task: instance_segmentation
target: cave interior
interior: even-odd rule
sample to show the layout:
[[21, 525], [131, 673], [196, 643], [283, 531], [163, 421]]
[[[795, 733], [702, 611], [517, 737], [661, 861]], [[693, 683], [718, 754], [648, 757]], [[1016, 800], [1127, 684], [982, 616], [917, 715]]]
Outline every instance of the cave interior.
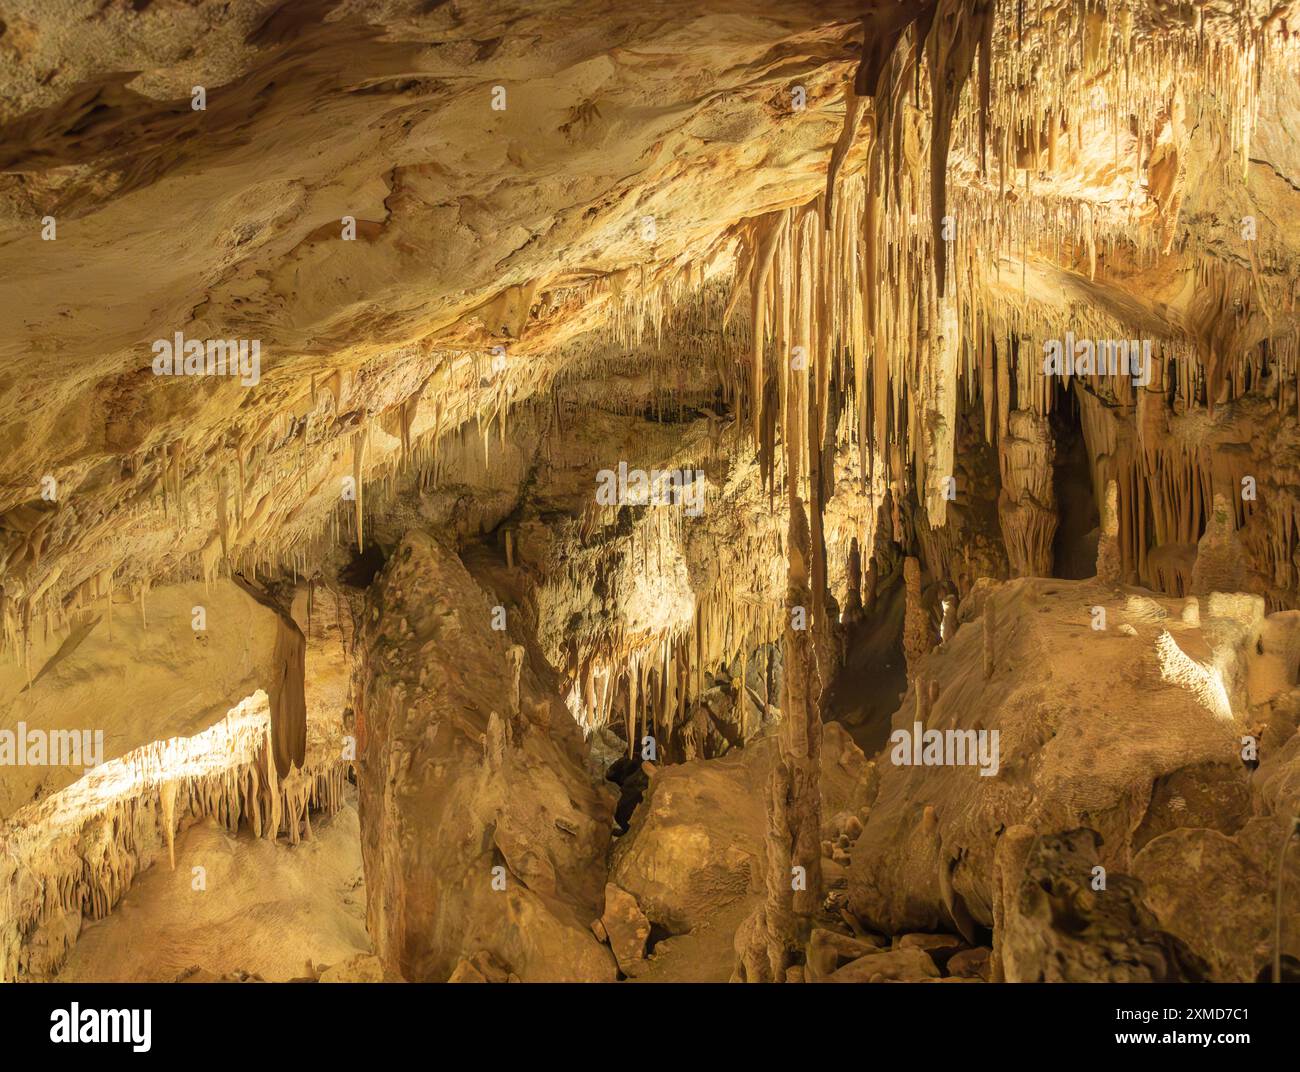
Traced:
[[602, 0], [196, 0], [192, 3], [1, 0], [0, 7], [0, 963], [0, 981], [687, 982], [1254, 982], [1300, 975], [1300, 349], [1300, 45], [1294, 0], [664, 0], [633, 6]]

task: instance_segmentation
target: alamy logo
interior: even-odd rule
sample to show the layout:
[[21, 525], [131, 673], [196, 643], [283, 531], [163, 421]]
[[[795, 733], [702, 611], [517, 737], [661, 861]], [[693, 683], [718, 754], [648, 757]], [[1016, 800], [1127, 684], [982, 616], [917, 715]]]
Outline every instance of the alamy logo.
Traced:
[[596, 474], [596, 502], [604, 506], [627, 505], [649, 505], [653, 506], [682, 505], [687, 516], [697, 517], [702, 513], [706, 474], [701, 470], [653, 470], [629, 469], [626, 462], [620, 462], [617, 470], [603, 469]]
[[240, 376], [242, 386], [255, 386], [260, 380], [260, 340], [187, 340], [179, 330], [171, 340], [157, 339], [152, 346], [154, 356], [152, 367], [154, 375], [223, 376]]
[[130, 1043], [134, 1052], [149, 1052], [151, 1045], [151, 1010], [119, 1009], [81, 1009], [78, 1003], [72, 1002], [69, 1009], [54, 1009], [51, 1014], [50, 1040], [54, 1043]]
[[6, 729], [0, 730], [0, 766], [61, 766], [91, 768], [100, 765], [103, 757], [103, 730], [54, 730], [28, 729], [26, 723], [19, 721], [16, 730]]
[[979, 765], [981, 776], [996, 776], [1000, 767], [998, 730], [924, 730], [921, 723], [915, 722], [912, 730], [901, 728], [892, 732], [890, 740], [894, 745], [890, 759], [897, 766], [946, 766]]
[[1044, 342], [1043, 374], [1051, 376], [1131, 375], [1134, 387], [1148, 386], [1151, 378], [1151, 340], [1077, 339], [1068, 331], [1063, 340], [1053, 339]]

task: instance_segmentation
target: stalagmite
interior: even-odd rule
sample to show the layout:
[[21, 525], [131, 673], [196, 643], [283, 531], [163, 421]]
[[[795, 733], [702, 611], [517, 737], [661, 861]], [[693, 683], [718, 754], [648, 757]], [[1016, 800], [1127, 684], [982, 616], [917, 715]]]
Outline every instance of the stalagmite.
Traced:
[[[1267, 4], [946, 0], [726, 5], [696, 23], [593, 0], [523, 5], [493, 13], [435, 4], [356, 5], [300, 28], [283, 12], [253, 31], [116, 3], [78, 29], [59, 5], [27, 4], [0, 24], [1, 67], [0, 304], [21, 314], [1, 341], [0, 516], [0, 974], [48, 979], [142, 914], [102, 921], [163, 854], [140, 892], [183, 887], [190, 849], [208, 834], [275, 877], [322, 864], [319, 884], [265, 880], [311, 917], [317, 893], [375, 974], [418, 980], [675, 978], [719, 971], [713, 946], [731, 940], [738, 980], [1030, 978], [1091, 963], [1100, 977], [1191, 966], [1169, 935], [1198, 949], [1209, 977], [1244, 981], [1300, 955], [1300, 936], [1258, 927], [1260, 858], [1277, 861], [1277, 817], [1295, 813], [1300, 590], [1300, 266], [1296, 243], [1296, 0]], [[102, 726], [110, 758], [94, 767], [22, 755], [27, 733]], [[238, 909], [262, 879], [244, 874], [203, 900], [254, 931], [273, 915]], [[246, 629], [225, 598], [233, 580], [277, 616]], [[348, 841], [365, 881], [329, 874], [326, 847]], [[1093, 830], [1108, 889], [1058, 864], [1088, 861]], [[205, 84], [212, 111], [176, 105], [177, 89]], [[307, 977], [347, 975], [354, 957], [326, 968], [313, 947]], [[906, 757], [881, 738], [921, 728]], [[1030, 854], [1053, 888], [1022, 879]]]
[[1119, 532], [1118, 491], [1116, 481], [1107, 480], [1102, 507], [1097, 554], [1096, 575], [1101, 583], [1114, 586], [1122, 582], [1122, 565], [1118, 538]]
[[1002, 485], [998, 505], [999, 519], [1013, 576], [1051, 576], [1053, 571], [1053, 541], [1058, 523], [1053, 475], [1054, 449], [1046, 418], [1025, 410], [1016, 410], [1010, 414], [1007, 432], [999, 444]]
[[1025, 825], [1015, 825], [1006, 830], [998, 839], [994, 855], [993, 948], [990, 960], [993, 982], [1008, 982], [1003, 956], [1002, 941], [1009, 900], [1015, 896], [1028, 855], [1035, 841], [1034, 831]]
[[915, 679], [920, 662], [934, 646], [934, 638], [929, 619], [921, 604], [921, 570], [919, 561], [913, 557], [907, 557], [904, 562], [903, 574], [905, 583], [906, 605], [903, 632], [903, 644], [909, 678]]
[[957, 629], [957, 601], [954, 595], [946, 595], [941, 601], [942, 613], [940, 636], [941, 642], [946, 644], [951, 640]]
[[1233, 508], [1225, 496], [1216, 491], [1204, 534], [1198, 544], [1195, 562], [1191, 572], [1189, 594], [1204, 598], [1215, 592], [1237, 592], [1247, 589], [1245, 564], [1247, 559], [1235, 530]]
[[996, 667], [997, 643], [997, 611], [994, 599], [990, 596], [986, 599], [982, 627], [982, 655], [983, 675], [986, 680], [992, 677]]

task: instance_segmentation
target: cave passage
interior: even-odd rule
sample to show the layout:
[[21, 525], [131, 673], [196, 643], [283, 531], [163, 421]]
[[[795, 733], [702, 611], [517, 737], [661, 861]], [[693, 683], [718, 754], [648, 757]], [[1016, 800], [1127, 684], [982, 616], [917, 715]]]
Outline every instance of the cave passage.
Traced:
[[0, 982], [954, 982], [1227, 983], [1295, 979], [1300, 961], [1300, 237], [1300, 41], [1295, 0], [1175, 6], [1153, 0], [757, 0], [392, 3], [0, 3], [0, 867]]

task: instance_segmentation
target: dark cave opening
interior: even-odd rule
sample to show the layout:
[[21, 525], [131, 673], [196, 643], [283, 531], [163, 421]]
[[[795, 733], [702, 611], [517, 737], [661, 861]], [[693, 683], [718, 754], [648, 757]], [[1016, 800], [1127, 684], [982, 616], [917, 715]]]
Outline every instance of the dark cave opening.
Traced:
[[1059, 391], [1057, 398], [1058, 404], [1052, 413], [1051, 428], [1056, 448], [1053, 475], [1053, 485], [1057, 500], [1059, 521], [1053, 542], [1053, 577], [1075, 580], [1089, 578], [1095, 575], [1100, 519], [1094, 495], [1087, 446], [1083, 433], [1078, 403], [1072, 391]]
[[387, 563], [387, 556], [377, 544], [371, 543], [361, 552], [353, 548], [348, 562], [339, 569], [338, 576], [339, 582], [352, 588], [365, 589], [369, 587]]
[[620, 791], [620, 797], [615, 810], [615, 818], [620, 835], [626, 833], [629, 828], [632, 816], [649, 786], [649, 778], [642, 766], [642, 759], [638, 756], [631, 758], [624, 756], [612, 763], [606, 774], [606, 780], [618, 786]]

